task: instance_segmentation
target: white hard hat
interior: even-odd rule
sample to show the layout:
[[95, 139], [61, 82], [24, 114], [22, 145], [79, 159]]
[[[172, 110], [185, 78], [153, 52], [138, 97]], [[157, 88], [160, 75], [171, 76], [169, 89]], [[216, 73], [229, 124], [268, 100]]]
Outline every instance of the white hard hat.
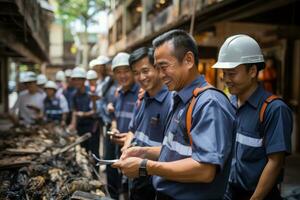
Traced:
[[65, 75], [63, 71], [59, 71], [56, 73], [55, 80], [58, 81], [62, 81], [60, 82], [65, 81]]
[[26, 72], [26, 73], [23, 80], [24, 84], [26, 82], [33, 82], [37, 81], [37, 78], [35, 73], [31, 71], [30, 71]]
[[226, 39], [219, 52], [218, 61], [213, 66], [213, 68], [219, 68], [228, 69], [237, 67], [239, 65], [244, 64], [259, 63], [264, 62], [263, 53], [262, 55], [261, 49], [258, 44], [254, 39], [247, 35], [235, 35]]
[[65, 77], [71, 77], [72, 73], [72, 69], [66, 69], [64, 73], [65, 73]]
[[43, 85], [48, 81], [47, 77], [43, 74], [39, 74], [37, 77], [37, 84], [39, 85]]
[[85, 69], [84, 69], [80, 67], [77, 67], [73, 69], [72, 73], [71, 78], [82, 78], [86, 79], [86, 73]]
[[104, 65], [106, 64], [111, 60], [106, 56], [101, 55], [95, 59], [91, 61], [90, 60], [89, 67], [92, 68], [97, 65]]
[[44, 87], [46, 90], [48, 88], [57, 90], [58, 88], [57, 89], [57, 84], [53, 81], [47, 81], [47, 82]]
[[20, 83], [24, 83], [24, 81], [26, 78], [26, 76], [27, 72], [20, 72], [19, 77], [19, 81]]
[[112, 70], [113, 70], [120, 66], [129, 66], [129, 56], [130, 56], [129, 54], [124, 52], [121, 52], [119, 53], [113, 58], [112, 63]]
[[98, 77], [97, 73], [95, 73], [97, 72], [93, 70], [89, 70], [87, 73], [86, 78], [89, 80], [97, 79]]

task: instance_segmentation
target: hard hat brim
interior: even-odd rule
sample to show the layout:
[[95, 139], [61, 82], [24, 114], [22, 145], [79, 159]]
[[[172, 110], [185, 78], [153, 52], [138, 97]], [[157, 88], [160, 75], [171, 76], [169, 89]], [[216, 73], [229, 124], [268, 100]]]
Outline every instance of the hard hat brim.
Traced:
[[212, 68], [221, 69], [230, 69], [235, 68], [240, 65], [244, 63], [238, 62], [218, 62], [216, 63], [212, 66]]

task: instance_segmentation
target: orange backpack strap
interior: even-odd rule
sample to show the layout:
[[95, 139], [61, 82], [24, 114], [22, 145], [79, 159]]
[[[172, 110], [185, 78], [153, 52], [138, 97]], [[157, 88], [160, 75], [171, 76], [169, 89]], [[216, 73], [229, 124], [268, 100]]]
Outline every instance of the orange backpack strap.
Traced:
[[280, 99], [281, 98], [275, 95], [272, 95], [268, 97], [264, 102], [260, 110], [259, 119], [261, 124], [263, 122], [264, 118], [264, 114], [267, 107], [269, 103], [276, 99]]
[[192, 124], [192, 115], [193, 109], [196, 103], [197, 97], [198, 95], [208, 89], [213, 88], [214, 87], [210, 85], [206, 85], [206, 86], [198, 88], [195, 88], [193, 91], [193, 95], [192, 100], [191, 100], [187, 110], [186, 117], [186, 130], [189, 138], [190, 144], [191, 146], [192, 144], [192, 138], [190, 133]]

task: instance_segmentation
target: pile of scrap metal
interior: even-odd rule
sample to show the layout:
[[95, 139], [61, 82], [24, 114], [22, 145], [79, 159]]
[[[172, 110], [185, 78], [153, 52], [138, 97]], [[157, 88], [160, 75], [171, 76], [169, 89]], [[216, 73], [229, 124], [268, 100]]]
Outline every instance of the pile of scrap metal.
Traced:
[[[92, 136], [88, 133], [80, 137], [75, 134], [68, 133], [60, 127], [51, 125], [42, 126], [22, 127], [12, 128], [8, 131], [0, 132], [0, 199], [12, 199], [16, 200], [21, 199], [89, 199], [89, 196], [93, 196], [90, 199], [101, 199], [105, 196], [103, 192], [104, 186], [95, 175], [96, 173], [94, 161], [79, 144]], [[83, 198], [79, 196], [88, 196]]]

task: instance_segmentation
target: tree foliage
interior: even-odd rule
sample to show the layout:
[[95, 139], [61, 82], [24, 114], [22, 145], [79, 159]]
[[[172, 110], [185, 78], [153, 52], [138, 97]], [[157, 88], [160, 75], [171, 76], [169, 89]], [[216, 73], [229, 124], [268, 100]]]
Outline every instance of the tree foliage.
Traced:
[[105, 9], [105, 0], [56, 0], [57, 4], [57, 8], [56, 13], [63, 22], [64, 24], [68, 24], [73, 21], [78, 20], [83, 24], [86, 29], [90, 24], [96, 23], [95, 19], [94, 21], [94, 16], [100, 11], [104, 9]]

